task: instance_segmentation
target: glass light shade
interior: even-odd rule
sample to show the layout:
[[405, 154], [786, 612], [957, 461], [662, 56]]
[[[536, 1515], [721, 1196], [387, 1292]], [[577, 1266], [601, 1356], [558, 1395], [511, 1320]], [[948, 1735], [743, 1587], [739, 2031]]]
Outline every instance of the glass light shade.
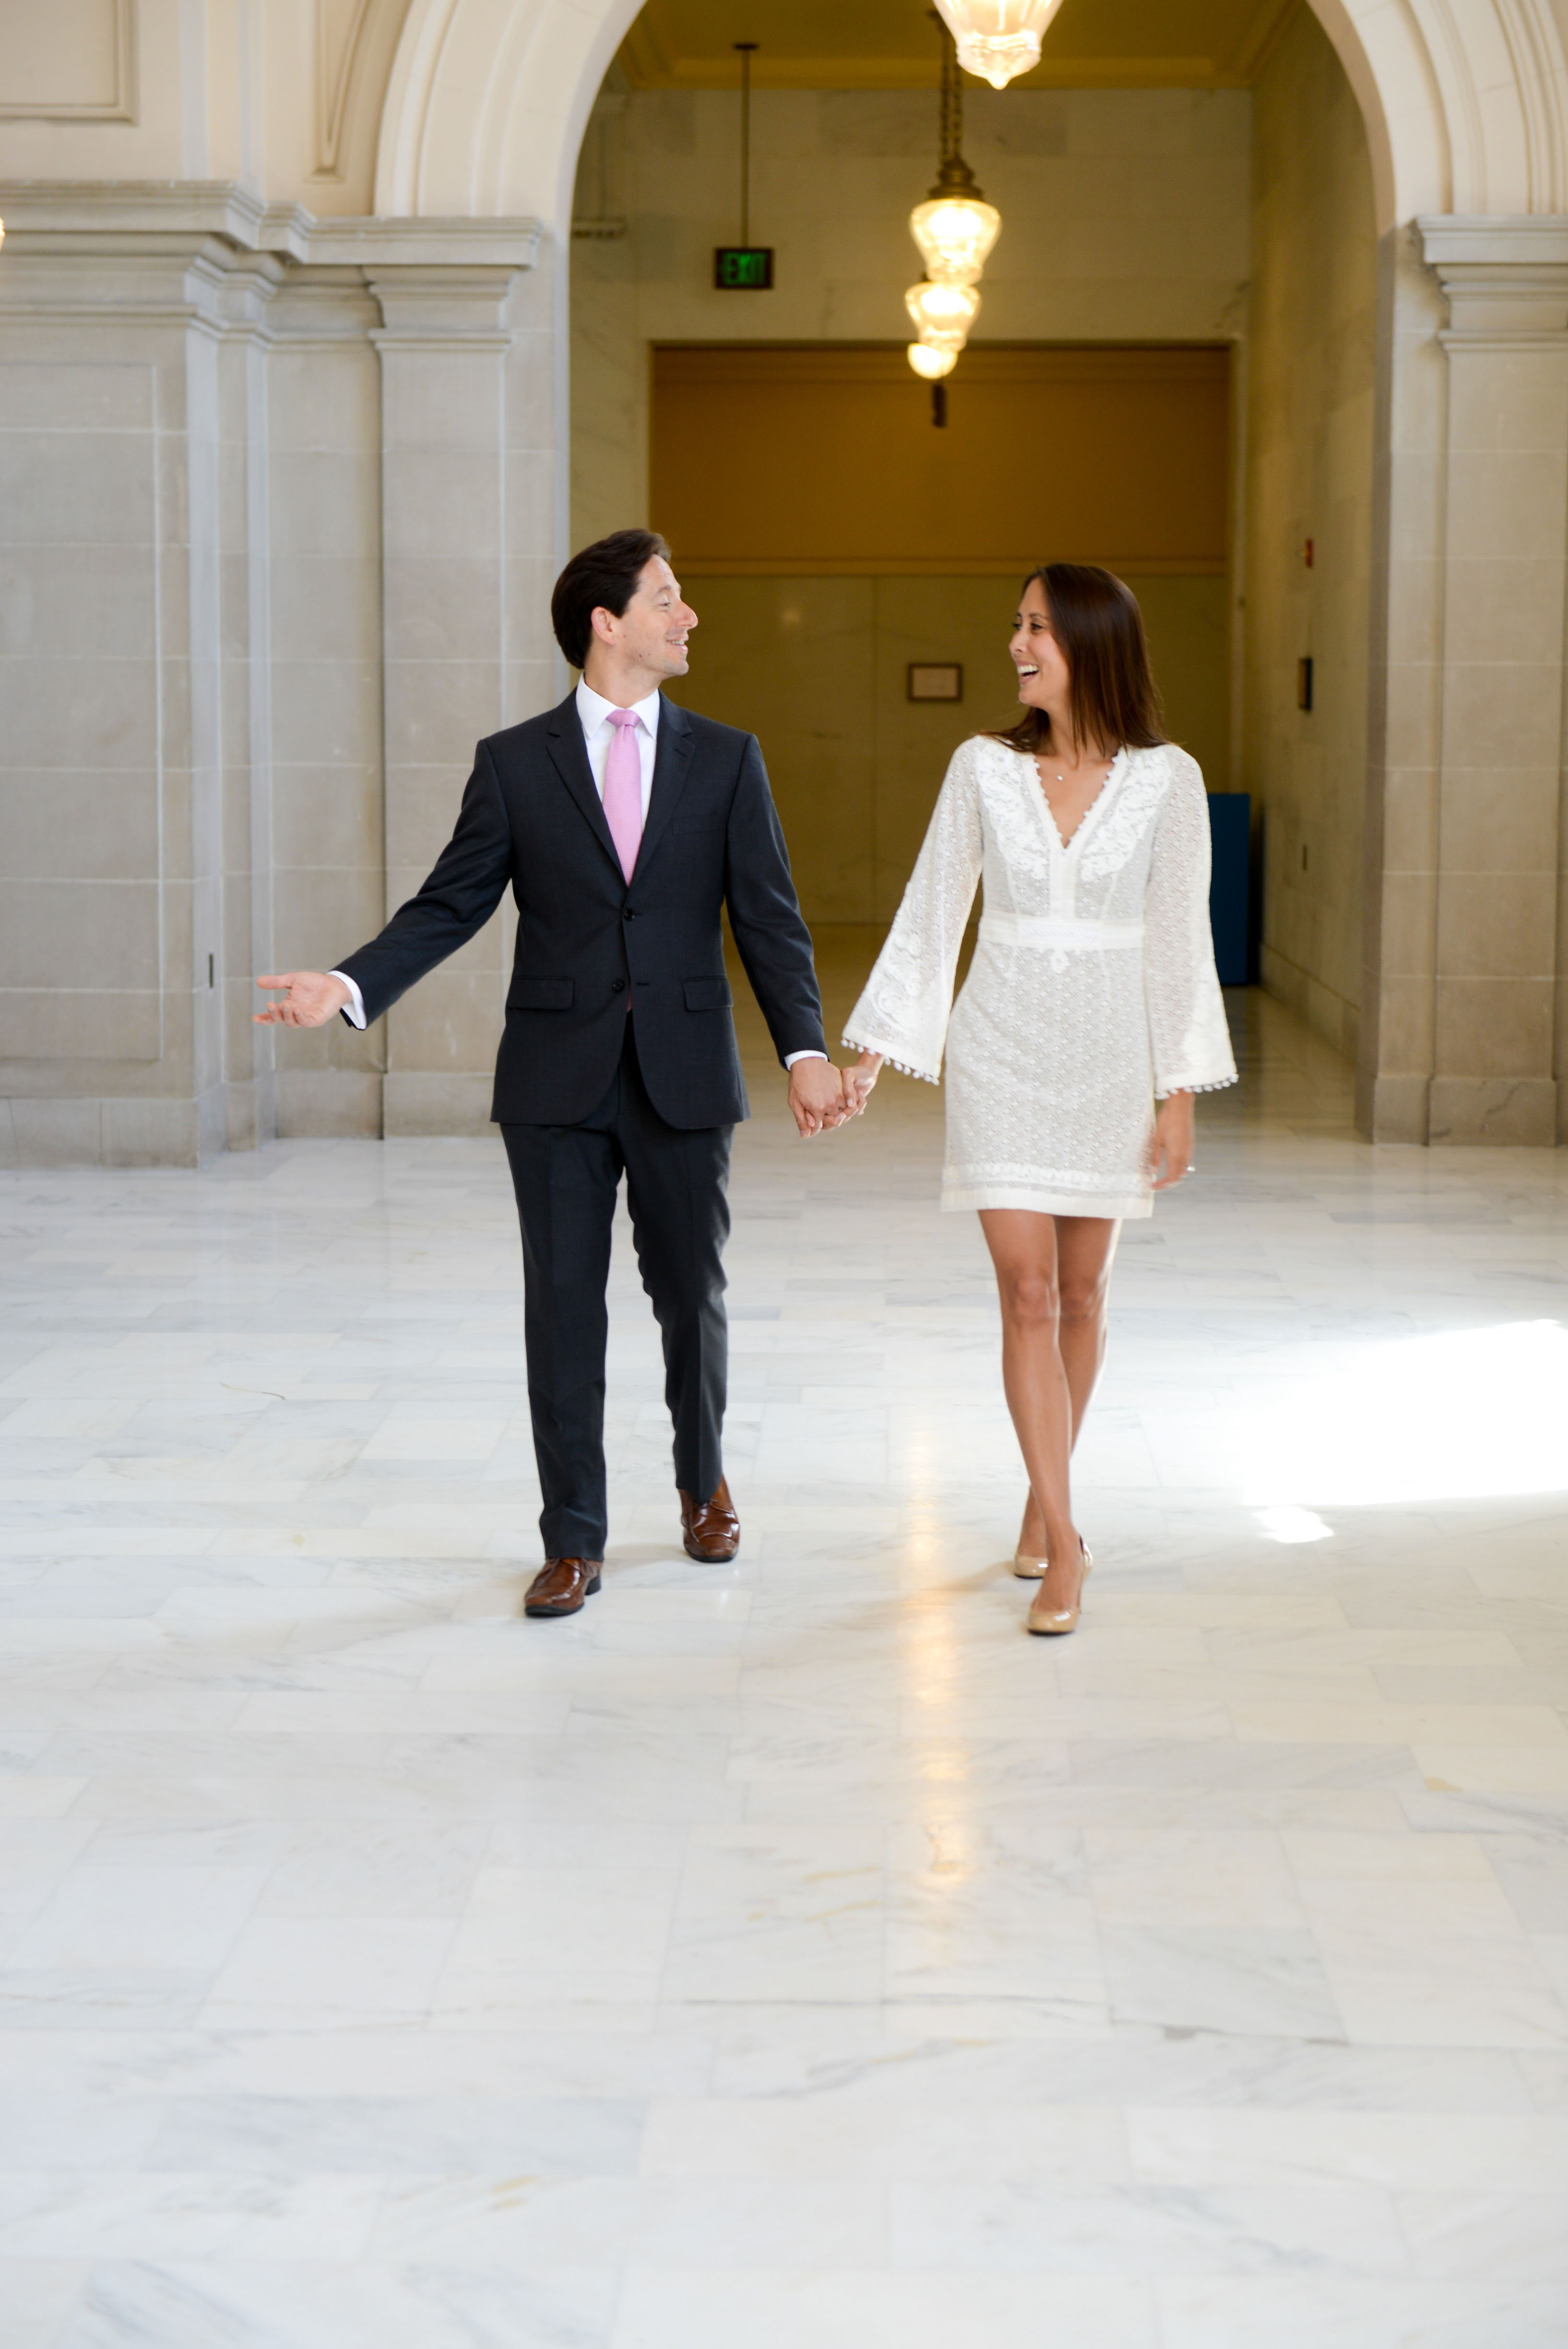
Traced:
[[935, 381], [948, 375], [956, 364], [958, 350], [940, 348], [919, 342], [908, 345], [907, 353], [908, 360], [915, 373], [924, 379]]
[[915, 208], [910, 216], [910, 231], [924, 258], [928, 275], [932, 281], [950, 285], [971, 285], [979, 278], [1002, 226], [1000, 212], [977, 196], [945, 193], [929, 198]]
[[1042, 36], [1060, 5], [1060, 0], [937, 0], [938, 11], [954, 36], [959, 61], [965, 69], [1000, 89], [1018, 74], [1030, 69], [1039, 62]]
[[972, 286], [938, 284], [923, 279], [907, 290], [906, 303], [921, 343], [936, 350], [957, 352], [962, 348], [981, 305], [981, 297]]

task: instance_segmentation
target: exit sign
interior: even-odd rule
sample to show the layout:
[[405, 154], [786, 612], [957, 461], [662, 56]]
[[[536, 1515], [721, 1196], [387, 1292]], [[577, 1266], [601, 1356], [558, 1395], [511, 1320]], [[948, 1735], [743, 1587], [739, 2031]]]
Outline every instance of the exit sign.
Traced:
[[720, 290], [769, 290], [773, 287], [774, 248], [742, 246], [715, 247], [714, 261], [714, 286]]

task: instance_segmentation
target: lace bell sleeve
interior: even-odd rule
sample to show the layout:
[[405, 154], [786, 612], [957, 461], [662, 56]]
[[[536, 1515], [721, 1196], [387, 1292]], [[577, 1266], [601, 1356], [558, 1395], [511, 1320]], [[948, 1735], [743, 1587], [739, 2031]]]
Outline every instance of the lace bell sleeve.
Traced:
[[845, 1045], [878, 1053], [906, 1073], [936, 1084], [940, 1078], [959, 954], [981, 869], [982, 836], [973, 742], [958, 750], [947, 771], [919, 854], [887, 940], [844, 1032]]
[[1171, 749], [1172, 777], [1158, 818], [1145, 903], [1145, 990], [1157, 1099], [1177, 1092], [1219, 1090], [1238, 1081], [1214, 959], [1209, 907], [1210, 840], [1206, 797], [1199, 769], [1188, 755]]

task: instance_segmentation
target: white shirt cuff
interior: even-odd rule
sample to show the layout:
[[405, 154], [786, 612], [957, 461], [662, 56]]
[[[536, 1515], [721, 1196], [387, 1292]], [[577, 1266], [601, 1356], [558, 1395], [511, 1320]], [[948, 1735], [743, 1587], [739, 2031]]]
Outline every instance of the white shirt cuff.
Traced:
[[356, 1029], [363, 1030], [367, 1026], [362, 996], [359, 988], [354, 980], [342, 971], [333, 970], [327, 975], [340, 980], [349, 989], [349, 1001], [341, 1008], [342, 1016]]
[[815, 1060], [826, 1061], [828, 1057], [826, 1053], [814, 1049], [810, 1049], [784, 1056], [784, 1065], [786, 1070], [790, 1069], [798, 1061], [805, 1060]]

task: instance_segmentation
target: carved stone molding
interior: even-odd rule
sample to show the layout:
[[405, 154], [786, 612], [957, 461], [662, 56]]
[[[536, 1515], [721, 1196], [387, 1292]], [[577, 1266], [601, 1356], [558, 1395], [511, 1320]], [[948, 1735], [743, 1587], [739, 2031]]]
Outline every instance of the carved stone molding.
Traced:
[[1423, 260], [1438, 278], [1449, 305], [1449, 322], [1439, 337], [1449, 347], [1486, 343], [1535, 347], [1568, 337], [1568, 215], [1425, 215], [1414, 223]]
[[202, 254], [217, 267], [244, 256], [267, 255], [279, 266], [358, 270], [366, 279], [387, 271], [494, 273], [507, 279], [536, 263], [543, 232], [540, 222], [524, 218], [319, 218], [299, 204], [265, 204], [250, 190], [230, 181], [0, 181], [0, 213], [6, 224], [5, 263], [48, 258], [110, 259], [131, 256], [180, 262]]
[[353, 81], [373, 0], [316, 0], [317, 153], [314, 177], [340, 181], [342, 148]]
[[[72, 97], [67, 87], [56, 93], [23, 98], [6, 95], [6, 67], [0, 62], [0, 119], [84, 122], [136, 122], [138, 119], [136, 0], [100, 0], [103, 32], [109, 43], [102, 98]], [[92, 61], [72, 48], [68, 34], [63, 42], [58, 71], [64, 84]], [[47, 9], [40, 5], [37, 16], [47, 20]]]

